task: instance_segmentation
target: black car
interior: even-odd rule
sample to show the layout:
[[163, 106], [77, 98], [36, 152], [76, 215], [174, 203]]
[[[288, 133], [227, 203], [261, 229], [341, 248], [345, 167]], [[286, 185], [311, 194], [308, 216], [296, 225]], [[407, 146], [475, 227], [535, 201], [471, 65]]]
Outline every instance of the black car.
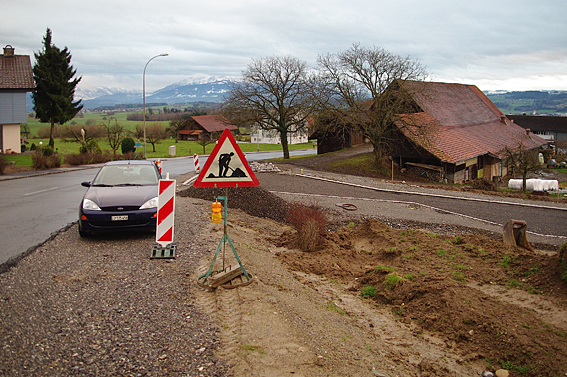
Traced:
[[81, 203], [79, 211], [79, 233], [81, 237], [86, 237], [95, 232], [133, 230], [137, 229], [155, 231], [156, 227], [158, 191], [158, 183], [161, 176], [154, 162], [146, 160], [130, 160], [128, 161], [114, 161], [106, 163], [97, 174], [92, 182], [83, 182], [82, 185], [88, 188]]

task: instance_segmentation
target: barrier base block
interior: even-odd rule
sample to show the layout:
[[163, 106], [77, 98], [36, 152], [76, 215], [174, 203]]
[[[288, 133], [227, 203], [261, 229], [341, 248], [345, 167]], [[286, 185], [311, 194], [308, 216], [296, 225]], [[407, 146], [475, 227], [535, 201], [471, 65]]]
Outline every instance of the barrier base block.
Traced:
[[164, 247], [158, 244], [154, 245], [152, 250], [151, 252], [150, 259], [172, 259], [176, 257], [176, 244], [171, 243]]

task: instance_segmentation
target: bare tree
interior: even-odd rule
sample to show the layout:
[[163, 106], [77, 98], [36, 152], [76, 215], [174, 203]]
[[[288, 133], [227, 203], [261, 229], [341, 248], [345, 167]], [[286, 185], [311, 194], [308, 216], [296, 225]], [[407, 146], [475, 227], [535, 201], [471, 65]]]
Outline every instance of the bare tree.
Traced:
[[[373, 145], [376, 162], [378, 162], [399, 129], [392, 126], [397, 122], [399, 127], [412, 118], [397, 116], [400, 114], [413, 111], [410, 104], [414, 94], [424, 91], [419, 82], [425, 79], [427, 75], [424, 68], [419, 62], [393, 54], [378, 47], [366, 48], [354, 43], [348, 50], [319, 57], [321, 91], [318, 97], [325, 110], [327, 124], [334, 133], [338, 129], [358, 129]], [[414, 125], [410, 126], [411, 132], [421, 132]]]
[[314, 81], [310, 74], [306, 63], [290, 56], [270, 57], [254, 59], [243, 72], [242, 81], [233, 83], [224, 104], [223, 113], [233, 124], [255, 124], [266, 130], [275, 130], [279, 133], [285, 160], [289, 158], [288, 139], [288, 133], [297, 132], [307, 126], [307, 120], [313, 115], [316, 104], [312, 97]]
[[120, 125], [116, 119], [114, 119], [114, 124], [112, 124], [112, 119], [109, 119], [107, 124], [104, 125], [107, 139], [109, 145], [112, 150], [113, 154], [116, 154], [116, 150], [121, 146], [121, 142], [125, 135], [126, 130], [124, 126]]
[[516, 145], [511, 146], [507, 146], [503, 149], [502, 153], [505, 157], [507, 159], [508, 169], [512, 170], [512, 174], [521, 174], [523, 182], [523, 192], [526, 192], [526, 184], [528, 173], [539, 170], [541, 167], [538, 157], [538, 150], [528, 150], [520, 140]]
[[221, 133], [219, 132], [214, 132], [210, 134], [211, 135], [200, 133], [198, 139], [196, 142], [199, 145], [203, 147], [203, 154], [206, 154], [206, 147], [207, 145], [215, 143], [219, 138]]
[[81, 150], [87, 152], [89, 148], [88, 149], [88, 145], [95, 145], [92, 143], [96, 143], [96, 139], [104, 137], [106, 134], [104, 125], [99, 124], [97, 125], [88, 125], [83, 126], [79, 125], [75, 125], [65, 126], [61, 128], [61, 136], [65, 142], [78, 142], [81, 146]]
[[156, 122], [147, 127], [146, 132], [146, 141], [151, 144], [154, 152], [156, 152], [155, 145], [161, 143], [161, 141], [167, 138], [167, 132], [165, 128], [161, 124]]
[[168, 132], [175, 135], [175, 141], [177, 144], [179, 136], [179, 132], [187, 127], [190, 121], [190, 117], [178, 116], [177, 116], [172, 120], [170, 121], [169, 126], [167, 129]]

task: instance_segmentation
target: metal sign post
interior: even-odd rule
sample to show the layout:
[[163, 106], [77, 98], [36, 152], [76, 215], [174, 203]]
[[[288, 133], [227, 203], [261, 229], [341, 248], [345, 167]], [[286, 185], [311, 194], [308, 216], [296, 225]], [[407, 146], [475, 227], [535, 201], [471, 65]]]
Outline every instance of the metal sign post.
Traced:
[[[245, 269], [228, 235], [227, 228], [228, 187], [258, 186], [259, 182], [255, 175], [250, 168], [244, 155], [238, 146], [230, 130], [225, 129], [214, 148], [194, 184], [195, 187], [225, 187], [225, 196], [214, 197], [216, 201], [224, 201], [224, 232], [212, 262], [207, 272], [198, 278], [198, 284], [207, 288], [216, 288], [220, 286], [227, 288], [232, 288], [252, 283], [252, 276]], [[238, 262], [239, 268], [225, 267], [225, 250], [227, 242]], [[223, 252], [222, 270], [213, 270], [216, 260], [222, 248]], [[245, 278], [241, 283], [231, 283], [243, 274]]]
[[[211, 264], [207, 272], [199, 277], [198, 280], [199, 284], [206, 287], [215, 288], [219, 286], [222, 286], [240, 275], [244, 275], [246, 279], [245, 282], [238, 284], [233, 284], [227, 287], [232, 288], [249, 284], [252, 280], [251, 275], [247, 273], [233, 245], [227, 232], [227, 207], [228, 199], [227, 195], [228, 187], [225, 191], [225, 196], [221, 196], [215, 197], [215, 200], [219, 200], [224, 201], [224, 231], [223, 236], [219, 244]], [[226, 243], [228, 243], [239, 265], [240, 269], [228, 268], [225, 265], [225, 253]], [[214, 271], [213, 269], [221, 249], [222, 249], [222, 269]], [[217, 275], [213, 277], [213, 273], [217, 273]]]

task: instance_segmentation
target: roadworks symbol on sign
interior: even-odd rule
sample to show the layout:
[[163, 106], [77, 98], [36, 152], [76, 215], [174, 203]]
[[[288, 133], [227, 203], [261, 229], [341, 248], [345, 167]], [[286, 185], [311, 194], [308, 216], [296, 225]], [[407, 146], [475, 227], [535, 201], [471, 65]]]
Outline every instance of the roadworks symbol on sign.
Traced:
[[259, 182], [249, 166], [244, 155], [238, 146], [230, 130], [225, 129], [205, 164], [194, 184], [195, 187], [231, 187], [258, 186]]

